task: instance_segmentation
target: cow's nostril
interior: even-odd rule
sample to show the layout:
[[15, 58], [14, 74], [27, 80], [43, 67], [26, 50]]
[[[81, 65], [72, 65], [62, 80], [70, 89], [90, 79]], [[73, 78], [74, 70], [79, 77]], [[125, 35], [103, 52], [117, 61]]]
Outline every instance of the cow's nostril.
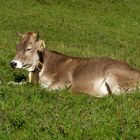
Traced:
[[10, 62], [10, 64], [12, 68], [16, 68], [17, 64], [16, 62]]

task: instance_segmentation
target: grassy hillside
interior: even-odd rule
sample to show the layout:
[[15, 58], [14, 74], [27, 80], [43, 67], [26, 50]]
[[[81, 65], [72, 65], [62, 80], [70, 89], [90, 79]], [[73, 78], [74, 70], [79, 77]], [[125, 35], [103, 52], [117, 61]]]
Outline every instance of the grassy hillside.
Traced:
[[1, 0], [0, 5], [0, 79], [0, 139], [5, 140], [47, 140], [58, 139], [78, 140], [109, 139], [140, 139], [140, 92], [138, 91], [130, 95], [125, 94], [117, 96], [112, 96], [99, 99], [85, 95], [78, 96], [68, 92], [69, 91], [59, 91], [49, 92], [36, 85], [31, 84], [18, 86], [19, 85], [9, 85], [8, 81], [18, 81], [17, 77], [28, 74], [23, 70], [19, 70], [13, 71], [10, 67], [9, 63], [15, 54], [15, 46], [18, 41], [18, 39], [15, 33], [17, 31], [23, 33], [27, 31], [39, 31], [42, 39], [44, 39], [48, 48], [70, 55], [82, 57], [99, 56], [107, 56], [119, 60], [125, 60], [134, 67], [140, 69], [140, 15], [140, 5], [139, 0], [23, 0]]

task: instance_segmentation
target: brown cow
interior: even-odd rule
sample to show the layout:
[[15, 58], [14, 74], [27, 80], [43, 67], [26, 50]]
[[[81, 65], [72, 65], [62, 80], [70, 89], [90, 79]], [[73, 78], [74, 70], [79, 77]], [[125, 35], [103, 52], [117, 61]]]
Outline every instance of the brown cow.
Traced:
[[140, 81], [140, 71], [137, 70], [131, 67], [125, 62], [113, 60], [109, 58], [81, 58], [69, 56], [44, 48], [45, 44], [44, 41], [40, 40], [37, 34], [33, 32], [28, 32], [22, 35], [20, 35], [21, 39], [19, 43], [16, 47], [16, 54], [15, 58], [11, 62], [11, 66], [14, 68], [21, 68], [25, 69], [29, 71], [29, 82], [37, 81], [44, 87], [50, 90], [61, 89], [66, 87], [74, 92], [79, 93], [86, 93], [98, 97], [102, 97], [106, 95], [113, 94], [118, 94], [122, 92], [130, 91], [139, 87]]

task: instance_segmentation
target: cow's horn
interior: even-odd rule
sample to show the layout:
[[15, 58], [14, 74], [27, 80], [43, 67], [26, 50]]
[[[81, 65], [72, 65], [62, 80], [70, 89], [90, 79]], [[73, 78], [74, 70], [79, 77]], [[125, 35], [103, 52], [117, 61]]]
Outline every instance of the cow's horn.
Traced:
[[16, 35], [20, 37], [22, 37], [22, 34], [18, 32], [16, 32]]

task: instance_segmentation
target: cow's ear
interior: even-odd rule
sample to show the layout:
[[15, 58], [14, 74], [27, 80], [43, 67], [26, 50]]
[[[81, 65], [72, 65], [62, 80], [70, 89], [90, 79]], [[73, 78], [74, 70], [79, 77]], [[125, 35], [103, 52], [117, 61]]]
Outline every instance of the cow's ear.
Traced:
[[45, 42], [43, 40], [39, 40], [38, 42], [37, 40], [37, 50], [39, 51], [43, 51], [43, 50], [45, 47]]

